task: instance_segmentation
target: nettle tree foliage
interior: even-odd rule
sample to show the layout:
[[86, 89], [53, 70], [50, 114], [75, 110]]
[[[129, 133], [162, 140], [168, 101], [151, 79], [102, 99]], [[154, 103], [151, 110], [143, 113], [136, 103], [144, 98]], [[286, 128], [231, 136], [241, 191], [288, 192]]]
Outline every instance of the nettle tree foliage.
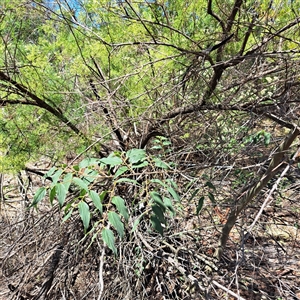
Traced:
[[[200, 201], [196, 203], [198, 214], [205, 199], [197, 185], [199, 176], [204, 175], [204, 182], [211, 190], [208, 195], [214, 206], [225, 205], [231, 208], [222, 232], [218, 254], [220, 256], [238, 216], [268, 183], [287, 167], [296, 171], [298, 151], [295, 141], [299, 135], [299, 44], [300, 2], [287, 0], [235, 1], [193, 1], [7, 1], [1, 3], [1, 45], [0, 72], [1, 120], [0, 135], [3, 170], [23, 167], [25, 162], [45, 155], [53, 158], [61, 158], [69, 152], [95, 158], [85, 159], [77, 165], [51, 169], [44, 177], [52, 181], [51, 185], [39, 189], [32, 204], [36, 206], [47, 194], [52, 204], [55, 198], [65, 213], [65, 220], [78, 210], [86, 232], [96, 230], [112, 250], [116, 252], [111, 225], [122, 238], [124, 234], [124, 223], [138, 214], [141, 202], [146, 201], [142, 215], [147, 212], [155, 228], [162, 234], [166, 212], [174, 213], [174, 202], [179, 200], [179, 189], [174, 178], [190, 183], [182, 185], [181, 194]], [[212, 184], [228, 176], [232, 184], [229, 198], [217, 203], [215, 197], [222, 187]], [[96, 210], [103, 217], [91, 223]], [[73, 196], [66, 201], [68, 194]]]

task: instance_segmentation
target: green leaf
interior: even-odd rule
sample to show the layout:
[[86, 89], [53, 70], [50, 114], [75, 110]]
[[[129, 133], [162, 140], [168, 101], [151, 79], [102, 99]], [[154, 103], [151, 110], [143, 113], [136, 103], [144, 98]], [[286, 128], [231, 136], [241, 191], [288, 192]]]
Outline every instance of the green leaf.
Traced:
[[91, 190], [89, 191], [89, 195], [93, 202], [96, 208], [97, 208], [100, 212], [102, 216], [103, 210], [103, 209], [101, 201], [99, 195], [95, 191]]
[[66, 197], [67, 191], [64, 184], [62, 183], [58, 183], [56, 186], [56, 196], [59, 203], [60, 207], [62, 207], [64, 203]]
[[102, 204], [104, 200], [106, 195], [108, 192], [106, 191], [102, 191], [99, 196], [101, 201]]
[[155, 215], [152, 215], [150, 219], [151, 219], [151, 221], [153, 228], [157, 231], [163, 236], [163, 228], [160, 221], [159, 220]]
[[68, 173], [68, 175], [67, 173], [63, 180], [63, 183], [67, 191], [69, 190], [70, 185], [72, 181], [72, 177], [73, 177], [72, 173]]
[[163, 212], [165, 212], [165, 210], [166, 208], [162, 198], [160, 194], [154, 191], [152, 192], [150, 192], [150, 196], [154, 201], [156, 204], [160, 206]]
[[127, 151], [126, 156], [131, 164], [135, 164], [139, 162], [143, 162], [146, 158], [146, 151], [142, 149], [129, 149], [131, 150]]
[[49, 178], [47, 177], [53, 178], [51, 177], [56, 170], [56, 167], [53, 167], [49, 170], [48, 171], [44, 176], [44, 178]]
[[168, 191], [171, 195], [176, 201], [180, 201], [180, 198], [176, 191], [170, 186], [168, 186], [167, 189]]
[[178, 190], [178, 187], [176, 183], [171, 179], [166, 179], [166, 183], [167, 182], [172, 186], [174, 186], [172, 187]]
[[208, 196], [209, 198], [214, 205], [216, 203], [214, 195], [210, 192], [209, 191]]
[[108, 219], [109, 221], [112, 225], [117, 231], [120, 237], [122, 238], [124, 235], [124, 226], [118, 214], [112, 211], [111, 210], [108, 214]]
[[160, 180], [158, 179], [151, 179], [150, 181], [153, 183], [157, 183], [164, 187], [167, 187], [167, 185]]
[[34, 196], [34, 198], [32, 204], [31, 203], [30, 207], [35, 206], [42, 200], [43, 200], [46, 194], [46, 188], [44, 187], [40, 187], [36, 192]]
[[100, 159], [96, 158], [86, 158], [84, 159], [80, 162], [78, 166], [79, 166], [80, 170], [82, 168], [86, 168], [86, 167], [98, 165], [100, 163]]
[[165, 197], [163, 198], [164, 204], [170, 211], [173, 217], [175, 215], [175, 211], [173, 207], [172, 202], [170, 198]]
[[114, 179], [118, 178], [119, 176], [123, 174], [127, 171], [129, 170], [127, 166], [121, 166], [117, 171], [115, 174]]
[[159, 168], [165, 169], [169, 169], [169, 165], [164, 162], [160, 159], [156, 157], [154, 157], [155, 166]]
[[146, 166], [148, 166], [148, 162], [146, 161], [143, 162], [139, 164], [134, 164], [132, 165], [132, 169], [142, 168]]
[[75, 177], [74, 177], [72, 181], [78, 186], [84, 190], [88, 192], [89, 190], [88, 186], [82, 179]]
[[101, 233], [102, 237], [103, 240], [108, 247], [112, 250], [115, 255], [117, 255], [117, 250], [115, 246], [115, 238], [113, 233], [110, 229], [104, 228], [103, 228]]
[[92, 183], [97, 178], [98, 174], [99, 173], [95, 170], [91, 169], [85, 169], [83, 175], [82, 180], [88, 185]]
[[90, 222], [90, 214], [89, 207], [87, 203], [83, 201], [82, 201], [78, 204], [78, 208], [81, 219], [83, 223], [85, 234], [89, 226]]
[[49, 196], [50, 204], [53, 205], [53, 201], [56, 195], [56, 186], [55, 186], [51, 188], [49, 194]]
[[215, 186], [209, 181], [208, 180], [205, 184], [205, 186], [206, 186], [214, 190], [216, 190]]
[[51, 176], [50, 176], [52, 179], [52, 185], [55, 185], [58, 181], [59, 178], [63, 172], [63, 170], [58, 170]]
[[120, 213], [124, 218], [127, 222], [129, 218], [128, 209], [126, 208], [124, 199], [119, 196], [114, 196], [112, 199], [112, 203], [116, 205], [117, 208]]
[[198, 204], [196, 210], [196, 215], [198, 215], [202, 209], [204, 202], [204, 196], [200, 197], [200, 198], [198, 202]]
[[133, 232], [137, 229], [137, 227], [139, 224], [142, 218], [142, 215], [140, 216], [134, 221], [132, 230], [130, 231]]
[[119, 165], [123, 164], [122, 163], [122, 159], [120, 157], [116, 156], [113, 156], [109, 157], [100, 159], [100, 162], [106, 165], [108, 165], [112, 167]]
[[160, 205], [158, 205], [154, 204], [153, 206], [152, 204], [152, 210], [154, 214], [161, 223], [166, 224], [165, 218], [164, 215], [164, 211]]

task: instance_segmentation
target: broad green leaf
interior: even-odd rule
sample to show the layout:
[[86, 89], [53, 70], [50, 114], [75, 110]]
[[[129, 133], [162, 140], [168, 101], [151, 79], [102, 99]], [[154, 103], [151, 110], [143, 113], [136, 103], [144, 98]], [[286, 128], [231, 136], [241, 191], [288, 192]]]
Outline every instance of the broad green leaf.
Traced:
[[59, 178], [63, 172], [63, 170], [58, 170], [51, 176], [50, 176], [52, 179], [52, 185], [55, 185], [58, 181]]
[[35, 194], [34, 197], [32, 204], [31, 203], [30, 207], [35, 206], [42, 200], [43, 200], [46, 194], [46, 188], [44, 187], [40, 187]]
[[118, 214], [112, 211], [111, 210], [108, 214], [108, 219], [109, 221], [112, 225], [117, 231], [120, 237], [122, 238], [124, 235], [124, 226]]
[[106, 191], [102, 191], [99, 196], [102, 204], [103, 200], [104, 202], [105, 197], [108, 192]]
[[51, 177], [56, 170], [56, 167], [52, 167], [44, 176], [44, 178], [49, 178], [47, 177], [53, 178]]
[[119, 196], [114, 196], [112, 199], [112, 203], [116, 205], [117, 208], [120, 213], [124, 218], [127, 222], [129, 218], [128, 209], [126, 208], [124, 199]]
[[116, 156], [113, 156], [109, 157], [100, 159], [100, 162], [106, 165], [108, 165], [112, 167], [119, 165], [123, 164], [122, 163], [122, 159], [120, 157]]
[[56, 186], [55, 186], [51, 188], [49, 194], [49, 196], [50, 204], [53, 205], [53, 201], [56, 195]]
[[178, 190], [178, 187], [176, 183], [171, 179], [166, 179], [166, 183], [167, 182], [177, 190]]
[[72, 181], [78, 186], [84, 190], [88, 192], [89, 190], [88, 186], [82, 179], [75, 177], [74, 177]]
[[164, 215], [164, 211], [161, 206], [154, 204], [156, 205], [152, 205], [152, 210], [154, 214], [158, 219], [161, 223], [166, 224], [165, 218]]
[[87, 203], [83, 201], [82, 201], [78, 204], [78, 208], [81, 219], [83, 223], [85, 234], [89, 226], [90, 222], [90, 214], [89, 207]]
[[198, 202], [198, 204], [196, 210], [196, 215], [198, 215], [202, 209], [204, 202], [204, 196], [200, 197], [200, 198]]
[[172, 202], [170, 198], [165, 197], [163, 198], [164, 204], [171, 212], [173, 217], [175, 215], [175, 211], [173, 207]]
[[101, 201], [99, 195], [95, 191], [91, 190], [89, 191], [89, 195], [93, 202], [96, 208], [97, 208], [100, 212], [102, 216], [103, 210], [103, 209]]
[[132, 230], [130, 231], [133, 232], [134, 232], [139, 224], [142, 218], [142, 215], [140, 216], [134, 221]]
[[216, 190], [215, 186], [209, 181], [207, 181], [205, 185], [206, 186], [214, 190]]
[[132, 165], [132, 169], [142, 168], [146, 166], [148, 166], [148, 162], [146, 161], [143, 162], [139, 164], [134, 164]]
[[115, 174], [114, 179], [118, 178], [118, 177], [124, 173], [129, 170], [127, 166], [121, 166], [117, 171]]
[[170, 186], [168, 186], [167, 189], [168, 191], [175, 200], [180, 201], [180, 198], [176, 191]]
[[76, 165], [72, 167], [74, 168], [73, 169], [78, 172], [80, 169], [81, 168], [77, 165]]
[[149, 193], [151, 194], [150, 195], [152, 199], [153, 199], [156, 204], [160, 206], [163, 212], [165, 212], [165, 210], [166, 208], [162, 198], [160, 194], [154, 191]]
[[135, 164], [139, 162], [143, 162], [146, 158], [146, 151], [142, 149], [129, 149], [131, 150], [127, 151], [126, 156], [131, 164]]
[[165, 169], [169, 169], [169, 165], [164, 162], [160, 159], [156, 157], [153, 158], [153, 159], [155, 163], [155, 166], [159, 168]]
[[115, 255], [117, 255], [117, 250], [115, 246], [115, 238], [113, 233], [110, 229], [106, 228], [103, 228], [101, 233], [102, 237], [103, 240], [108, 247], [112, 250]]
[[66, 175], [63, 180], [63, 183], [67, 191], [68, 191], [72, 180], [73, 175], [71, 174], [73, 173], [70, 173], [66, 174]]
[[216, 203], [214, 195], [210, 192], [209, 191], [208, 196], [209, 198], [214, 205]]
[[60, 206], [61, 207], [63, 206], [67, 193], [67, 189], [66, 189], [64, 184], [62, 183], [58, 183], [56, 186], [56, 196]]
[[163, 228], [159, 219], [154, 215], [152, 215], [150, 219], [151, 219], [151, 221], [153, 228], [157, 231], [163, 236]]
[[80, 167], [78, 168], [86, 168], [86, 167], [98, 165], [100, 163], [100, 159], [96, 158], [86, 158], [84, 159], [80, 162], [78, 166]]
[[132, 183], [138, 185], [140, 184], [135, 180], [127, 178], [121, 178], [117, 180], [116, 183], [120, 183], [125, 182]]
[[98, 176], [98, 172], [96, 170], [92, 169], [85, 169], [83, 175], [82, 180], [88, 185], [94, 181], [97, 177]]
[[157, 183], [164, 187], [167, 187], [167, 185], [160, 180], [158, 179], [151, 179], [150, 181], [153, 183]]

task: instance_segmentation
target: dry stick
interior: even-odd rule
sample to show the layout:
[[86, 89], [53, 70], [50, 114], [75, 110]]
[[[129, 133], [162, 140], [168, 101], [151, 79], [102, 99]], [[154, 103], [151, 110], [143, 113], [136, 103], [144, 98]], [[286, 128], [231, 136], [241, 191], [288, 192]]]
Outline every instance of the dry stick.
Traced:
[[[101, 257], [100, 256], [99, 273], [99, 291], [98, 300], [100, 300], [104, 289], [103, 271], [104, 259], [105, 251], [106, 247], [105, 245], [102, 250]], [[100, 245], [99, 246], [100, 248]]]
[[266, 185], [280, 170], [283, 165], [282, 160], [286, 151], [287, 151], [293, 142], [300, 133], [300, 128], [296, 125], [294, 125], [294, 129], [291, 130], [289, 134], [279, 146], [271, 161], [268, 169], [260, 180], [251, 184], [249, 189], [242, 194], [237, 200], [236, 205], [232, 209], [226, 223], [223, 228], [219, 246], [217, 250], [216, 254], [220, 259], [230, 234], [231, 230], [235, 224], [237, 219], [239, 215], [245, 208], [253, 199]]
[[272, 188], [263, 204], [260, 209], [253, 222], [249, 227], [248, 229], [248, 233], [250, 233], [261, 215], [265, 207], [268, 203], [271, 196], [277, 188], [280, 182], [288, 171], [291, 165], [296, 162], [296, 161], [300, 154], [300, 146], [295, 154], [294, 154], [292, 159], [283, 171], [280, 176], [275, 183]]
[[240, 300], [246, 300], [246, 299], [233, 292], [224, 286], [220, 284], [214, 280], [211, 282], [216, 286], [223, 290], [232, 296]]

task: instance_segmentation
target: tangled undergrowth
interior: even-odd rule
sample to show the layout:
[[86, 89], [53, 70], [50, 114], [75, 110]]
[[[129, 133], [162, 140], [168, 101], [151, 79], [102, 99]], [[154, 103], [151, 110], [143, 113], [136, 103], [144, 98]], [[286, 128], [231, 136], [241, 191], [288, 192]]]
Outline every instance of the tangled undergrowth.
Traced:
[[[5, 201], [1, 202], [1, 290], [0, 299], [300, 299], [299, 261], [300, 251], [300, 242], [298, 230], [299, 210], [299, 179], [273, 194], [272, 205], [267, 206], [259, 219], [255, 221], [257, 209], [264, 202], [266, 190], [260, 195], [259, 199], [241, 215], [231, 235], [222, 259], [218, 261], [214, 256], [224, 221], [228, 212], [223, 197], [231, 192], [232, 182], [212, 180], [215, 190], [214, 196], [215, 202], [205, 201], [200, 213], [196, 214], [199, 203], [195, 200], [187, 201], [184, 197], [175, 217], [168, 216], [163, 236], [154, 231], [148, 219], [141, 220], [135, 231], [125, 230], [124, 238], [116, 238], [117, 255], [103, 243], [100, 235], [84, 234], [84, 228], [79, 215], [72, 216], [62, 224], [63, 213], [56, 204], [52, 207], [46, 203], [40, 206], [38, 213], [34, 210], [27, 210], [26, 201], [32, 200], [33, 193], [30, 189], [24, 190], [26, 181], [4, 182]], [[32, 176], [35, 187], [41, 185], [40, 176]], [[250, 223], [254, 223], [252, 229], [248, 231]], [[202, 181], [203, 186], [208, 182]], [[132, 218], [128, 222], [135, 222]], [[21, 191], [22, 198], [17, 190]]]

